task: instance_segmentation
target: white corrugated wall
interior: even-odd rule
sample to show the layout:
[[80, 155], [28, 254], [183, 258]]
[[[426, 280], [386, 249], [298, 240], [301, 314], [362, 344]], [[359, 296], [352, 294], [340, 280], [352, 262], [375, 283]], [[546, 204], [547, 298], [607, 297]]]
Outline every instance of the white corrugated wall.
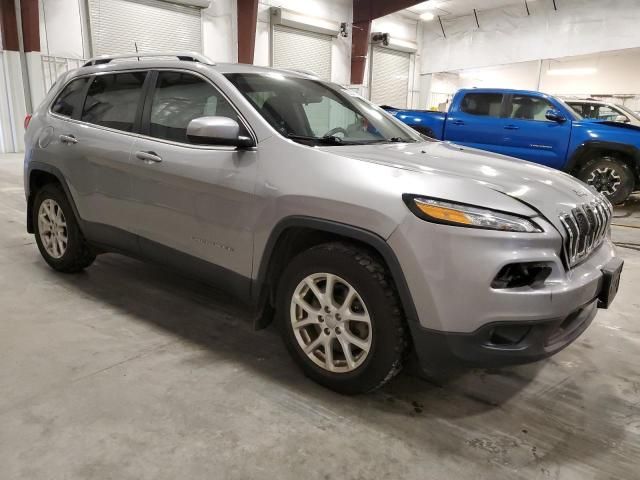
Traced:
[[201, 12], [200, 8], [174, 4], [158, 0], [89, 0], [89, 13], [93, 55], [124, 53], [134, 52], [136, 42], [139, 51], [202, 51], [202, 35]]

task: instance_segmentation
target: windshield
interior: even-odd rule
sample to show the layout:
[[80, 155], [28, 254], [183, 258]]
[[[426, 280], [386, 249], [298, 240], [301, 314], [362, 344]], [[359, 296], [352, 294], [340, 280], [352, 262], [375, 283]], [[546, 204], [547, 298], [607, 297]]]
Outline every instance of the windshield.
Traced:
[[371, 104], [355, 93], [341, 87], [316, 80], [283, 75], [277, 72], [264, 73], [236, 73], [225, 75], [275, 130], [294, 141], [314, 145], [348, 145], [393, 142], [414, 142], [423, 140], [420, 136], [376, 106]]
[[578, 113], [575, 109], [563, 100], [559, 98], [555, 98], [555, 99], [566, 111], [571, 117], [572, 120], [580, 120], [584, 118], [583, 116]]

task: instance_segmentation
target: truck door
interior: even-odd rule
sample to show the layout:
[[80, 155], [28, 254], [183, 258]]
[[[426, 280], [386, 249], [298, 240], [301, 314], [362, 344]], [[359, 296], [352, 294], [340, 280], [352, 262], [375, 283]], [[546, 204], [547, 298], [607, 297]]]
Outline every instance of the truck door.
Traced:
[[561, 170], [565, 163], [566, 155], [571, 132], [571, 119], [567, 118], [564, 122], [548, 120], [546, 114], [548, 110], [559, 110], [549, 99], [539, 96], [520, 94], [515, 94], [510, 97], [507, 109], [507, 116], [504, 128], [504, 143], [507, 155], [538, 163]]
[[504, 98], [504, 94], [497, 92], [469, 92], [464, 94], [460, 100], [454, 103], [446, 120], [445, 131], [445, 139], [458, 144], [504, 154], [504, 125], [505, 121], [502, 117]]

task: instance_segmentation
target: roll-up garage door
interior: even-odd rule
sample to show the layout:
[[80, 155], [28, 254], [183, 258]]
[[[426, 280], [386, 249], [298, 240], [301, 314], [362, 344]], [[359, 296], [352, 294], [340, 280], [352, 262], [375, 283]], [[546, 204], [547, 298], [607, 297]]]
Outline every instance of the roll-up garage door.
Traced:
[[135, 43], [140, 51], [146, 52], [175, 51], [202, 51], [201, 12], [199, 8], [174, 4], [159, 0], [89, 0], [90, 22], [93, 51], [94, 55], [136, 52]]
[[388, 48], [380, 47], [373, 47], [371, 67], [371, 101], [376, 104], [381, 105], [388, 105], [400, 108], [406, 108], [407, 105], [410, 63], [410, 54], [405, 52], [396, 51]]
[[273, 38], [273, 67], [278, 68], [294, 69], [315, 72], [321, 79], [330, 80], [331, 74], [331, 55], [332, 37], [328, 35], [291, 28], [280, 25], [274, 25]]

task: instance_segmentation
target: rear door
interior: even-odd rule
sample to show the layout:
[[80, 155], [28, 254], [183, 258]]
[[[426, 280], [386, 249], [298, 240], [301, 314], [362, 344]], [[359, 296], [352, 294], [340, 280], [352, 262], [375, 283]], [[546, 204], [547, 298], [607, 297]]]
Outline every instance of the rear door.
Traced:
[[504, 95], [498, 92], [466, 92], [454, 103], [446, 120], [445, 131], [445, 139], [458, 144], [482, 149], [499, 153], [504, 153], [504, 147], [503, 143], [504, 137], [504, 119], [502, 118]]
[[507, 118], [504, 127], [504, 143], [507, 148], [506, 153], [511, 156], [531, 161], [555, 168], [560, 169], [564, 166], [571, 132], [571, 120], [567, 119], [563, 122], [557, 122], [546, 119], [546, 112], [551, 109], [558, 110], [558, 106], [554, 105], [550, 100], [543, 97], [524, 94], [515, 94], [510, 96], [507, 111]]
[[254, 192], [257, 169], [257, 151], [242, 151], [226, 146], [205, 146], [191, 144], [186, 135], [187, 126], [192, 119], [205, 116], [222, 116], [234, 119], [250, 134], [245, 123], [231, 103], [211, 81], [193, 72], [162, 70], [154, 72], [153, 85], [148, 94], [144, 110], [142, 136], [136, 140], [133, 150], [135, 166], [131, 177], [134, 196], [138, 209], [136, 231], [140, 237], [141, 251], [149, 258], [171, 264], [184, 263], [199, 268], [196, 259], [221, 267], [231, 291], [240, 286], [232, 284], [239, 277], [227, 273], [234, 272], [245, 278], [251, 277], [253, 241], [252, 225], [255, 206]]
[[81, 217], [90, 224], [86, 234], [95, 241], [104, 243], [127, 250], [135, 249], [136, 245], [133, 235], [126, 235], [134, 230], [136, 209], [132, 201], [129, 170], [132, 164], [131, 153], [137, 121], [141, 113], [146, 71], [138, 70], [93, 75], [88, 88], [77, 131], [76, 142], [73, 146], [79, 158], [71, 172], [73, 184], [80, 199], [78, 207]]

